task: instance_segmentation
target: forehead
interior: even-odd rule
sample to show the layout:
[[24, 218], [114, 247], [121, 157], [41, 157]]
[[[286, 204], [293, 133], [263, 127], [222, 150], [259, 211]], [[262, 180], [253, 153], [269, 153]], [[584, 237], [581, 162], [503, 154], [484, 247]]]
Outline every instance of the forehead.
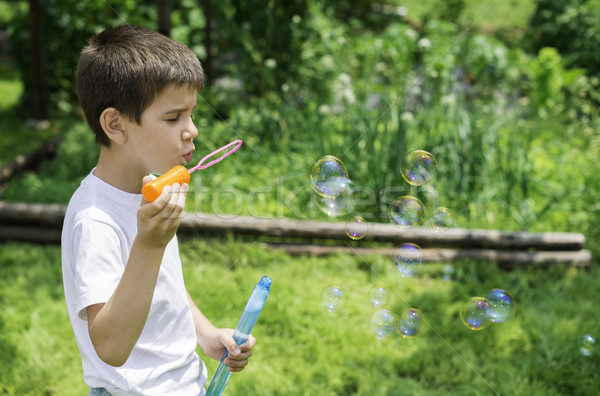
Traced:
[[177, 112], [191, 110], [197, 105], [197, 92], [195, 89], [184, 86], [177, 86], [172, 84], [165, 87], [155, 98], [146, 111], [158, 112], [160, 113]]

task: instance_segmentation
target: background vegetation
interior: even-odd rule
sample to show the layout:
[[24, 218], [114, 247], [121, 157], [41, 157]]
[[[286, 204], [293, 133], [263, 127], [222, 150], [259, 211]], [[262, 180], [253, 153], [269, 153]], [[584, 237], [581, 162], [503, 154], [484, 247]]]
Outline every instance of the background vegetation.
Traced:
[[[386, 221], [385, 206], [398, 195], [409, 193], [420, 196], [430, 210], [437, 205], [451, 207], [458, 227], [583, 232], [594, 255], [593, 270], [581, 273], [574, 269], [501, 271], [492, 263], [459, 263], [452, 282], [440, 280], [441, 265], [429, 265], [413, 280], [398, 279], [388, 258], [335, 256], [321, 259], [295, 258], [267, 251], [253, 241], [192, 241], [181, 244], [189, 290], [216, 325], [234, 326], [253, 285], [265, 273], [274, 279], [273, 292], [254, 332], [260, 342], [252, 365], [228, 384], [229, 394], [300, 395], [401, 394], [593, 394], [599, 388], [598, 354], [588, 358], [578, 354], [578, 342], [585, 333], [600, 335], [593, 302], [599, 285], [596, 256], [599, 250], [598, 94], [597, 45], [596, 1], [361, 1], [333, 2], [226, 1], [212, 4], [211, 54], [206, 53], [205, 14], [195, 1], [174, 1], [172, 36], [190, 46], [202, 60], [211, 59], [209, 87], [199, 96], [197, 149], [201, 154], [241, 137], [245, 148], [211, 170], [195, 173], [187, 209], [221, 214], [345, 221], [353, 213], [372, 221]], [[85, 38], [105, 27], [126, 22], [156, 27], [155, 2], [126, 1], [109, 8], [105, 1], [48, 1], [44, 17], [51, 113], [50, 127], [38, 131], [27, 121], [30, 107], [25, 3], [0, 2], [0, 29], [7, 34], [0, 44], [9, 51], [0, 60], [0, 162], [5, 162], [55, 135], [64, 137], [55, 159], [15, 178], [0, 190], [1, 200], [65, 203], [97, 159], [96, 147], [74, 101], [72, 73]], [[11, 363], [0, 371], [0, 392], [10, 395], [43, 394], [84, 394], [79, 358], [68, 322], [62, 294], [59, 247], [5, 243], [0, 254], [0, 360]], [[355, 188], [350, 213], [331, 220], [321, 210], [323, 203], [309, 190], [307, 176], [312, 161], [325, 154], [337, 155], [347, 166]], [[398, 313], [410, 305], [422, 310], [427, 323], [419, 338], [376, 341], [367, 326], [372, 309], [366, 301], [366, 292], [375, 285], [386, 285], [393, 294], [389, 308]], [[469, 332], [456, 316], [462, 302], [493, 287], [510, 289], [519, 305], [515, 319], [480, 332]], [[397, 171], [403, 155], [415, 148], [431, 151], [440, 163], [437, 177], [425, 188], [408, 188]], [[329, 316], [318, 304], [319, 291], [335, 282], [348, 290], [345, 311]], [[209, 373], [217, 366], [210, 360]]]

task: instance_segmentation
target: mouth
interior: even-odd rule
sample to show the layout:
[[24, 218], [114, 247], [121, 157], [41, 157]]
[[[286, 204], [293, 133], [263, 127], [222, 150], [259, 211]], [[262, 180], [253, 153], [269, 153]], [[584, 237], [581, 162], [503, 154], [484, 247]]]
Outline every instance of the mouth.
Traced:
[[185, 161], [185, 163], [188, 163], [192, 161], [193, 157], [193, 150], [187, 154], [186, 153], [183, 157]]

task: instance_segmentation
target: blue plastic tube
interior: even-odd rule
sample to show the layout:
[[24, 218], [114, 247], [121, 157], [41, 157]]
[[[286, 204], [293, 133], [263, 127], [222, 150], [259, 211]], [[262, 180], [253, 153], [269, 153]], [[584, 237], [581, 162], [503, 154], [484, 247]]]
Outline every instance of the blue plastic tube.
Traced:
[[[234, 332], [233, 337], [238, 345], [242, 345], [247, 341], [252, 330], [264, 305], [269, 294], [272, 279], [264, 275], [256, 285], [248, 301]], [[224, 389], [231, 374], [224, 362], [225, 359], [228, 355], [228, 351], [225, 351], [222, 357], [219, 365], [211, 381], [205, 396], [220, 396]]]

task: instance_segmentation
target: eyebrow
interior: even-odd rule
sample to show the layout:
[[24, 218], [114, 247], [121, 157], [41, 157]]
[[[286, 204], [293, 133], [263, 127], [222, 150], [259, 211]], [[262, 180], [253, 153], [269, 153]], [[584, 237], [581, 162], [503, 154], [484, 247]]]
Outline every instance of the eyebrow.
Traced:
[[[180, 107], [174, 108], [163, 113], [166, 114], [171, 114], [180, 113], [188, 110], [189, 108], [184, 106], [182, 107]], [[193, 111], [198, 106], [194, 105], [191, 110]]]

